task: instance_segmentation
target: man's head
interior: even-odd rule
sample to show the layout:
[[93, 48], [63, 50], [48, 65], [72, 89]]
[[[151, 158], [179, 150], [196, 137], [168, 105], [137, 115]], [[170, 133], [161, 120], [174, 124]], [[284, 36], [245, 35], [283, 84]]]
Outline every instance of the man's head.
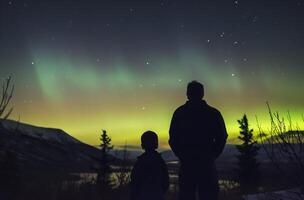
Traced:
[[204, 96], [204, 88], [203, 84], [202, 84], [199, 82], [194, 80], [194, 81], [189, 82], [187, 88], [187, 96], [190, 101], [195, 100], [201, 100]]
[[152, 131], [147, 131], [143, 133], [141, 137], [141, 145], [143, 149], [147, 151], [152, 150], [154, 150], [158, 148], [158, 137], [156, 133]]

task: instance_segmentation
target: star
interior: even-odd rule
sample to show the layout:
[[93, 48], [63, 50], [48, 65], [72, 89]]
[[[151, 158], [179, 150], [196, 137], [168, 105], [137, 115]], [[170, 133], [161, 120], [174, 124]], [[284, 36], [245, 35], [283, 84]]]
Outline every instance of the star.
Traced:
[[34, 65], [35, 64], [32, 60], [31, 64]]
[[233, 77], [235, 77], [235, 74], [233, 73], [230, 75]]
[[146, 107], [144, 106], [143, 105], [142, 110], [146, 110]]
[[253, 23], [255, 23], [258, 19], [257, 15], [256, 17], [255, 15], [252, 20]]
[[209, 39], [207, 39], [206, 42], [209, 43], [212, 41]]
[[150, 64], [149, 61], [146, 61], [146, 65], [149, 65]]

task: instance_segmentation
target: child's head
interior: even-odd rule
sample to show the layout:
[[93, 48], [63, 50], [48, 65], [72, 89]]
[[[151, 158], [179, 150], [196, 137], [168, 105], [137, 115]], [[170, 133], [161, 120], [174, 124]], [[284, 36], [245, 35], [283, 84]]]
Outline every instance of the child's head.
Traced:
[[141, 137], [141, 145], [143, 149], [147, 151], [147, 150], [149, 151], [150, 150], [154, 150], [158, 148], [158, 137], [156, 133], [152, 131], [147, 131], [143, 133]]

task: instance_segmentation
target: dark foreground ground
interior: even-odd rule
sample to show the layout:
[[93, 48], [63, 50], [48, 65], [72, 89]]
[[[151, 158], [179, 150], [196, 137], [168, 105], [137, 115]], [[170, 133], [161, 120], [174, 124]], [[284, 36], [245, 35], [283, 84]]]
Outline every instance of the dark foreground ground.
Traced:
[[[78, 200], [98, 200], [102, 199], [107, 200], [127, 200], [129, 196], [129, 187], [128, 183], [121, 185], [118, 182], [117, 177], [121, 172], [119, 166], [116, 166], [113, 175], [113, 185], [112, 189], [108, 189], [96, 184], [94, 180], [97, 174], [93, 173], [76, 173], [71, 174], [56, 172], [22, 171], [22, 169], [14, 169], [18, 171], [7, 170], [5, 173], [1, 173], [1, 184], [0, 199], [3, 200], [21, 200], [25, 199], [36, 200], [65, 200], [69, 199]], [[260, 166], [262, 174], [259, 186], [247, 192], [247, 194], [259, 193], [269, 191], [283, 190], [294, 187], [292, 180], [287, 178], [292, 176], [287, 176], [280, 174], [269, 164], [264, 164]], [[233, 167], [228, 165], [219, 165], [220, 181], [220, 200], [233, 200], [242, 199], [242, 195], [238, 181], [237, 181]], [[170, 173], [170, 188], [166, 195], [166, 200], [170, 200], [177, 199], [178, 190], [177, 177], [177, 172], [178, 166], [176, 162], [169, 162], [168, 165]], [[129, 173], [126, 173], [126, 179], [128, 180]], [[293, 173], [291, 169], [289, 173]]]

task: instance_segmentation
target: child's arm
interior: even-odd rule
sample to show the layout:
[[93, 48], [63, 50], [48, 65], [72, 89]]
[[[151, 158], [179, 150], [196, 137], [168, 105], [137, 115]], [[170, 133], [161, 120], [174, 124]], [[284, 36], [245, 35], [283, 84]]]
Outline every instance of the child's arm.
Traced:
[[162, 183], [163, 189], [163, 193], [164, 193], [168, 190], [169, 186], [169, 175], [167, 166], [164, 160], [162, 159], [161, 158], [162, 164], [162, 175], [163, 173], [162, 181], [163, 185]]

